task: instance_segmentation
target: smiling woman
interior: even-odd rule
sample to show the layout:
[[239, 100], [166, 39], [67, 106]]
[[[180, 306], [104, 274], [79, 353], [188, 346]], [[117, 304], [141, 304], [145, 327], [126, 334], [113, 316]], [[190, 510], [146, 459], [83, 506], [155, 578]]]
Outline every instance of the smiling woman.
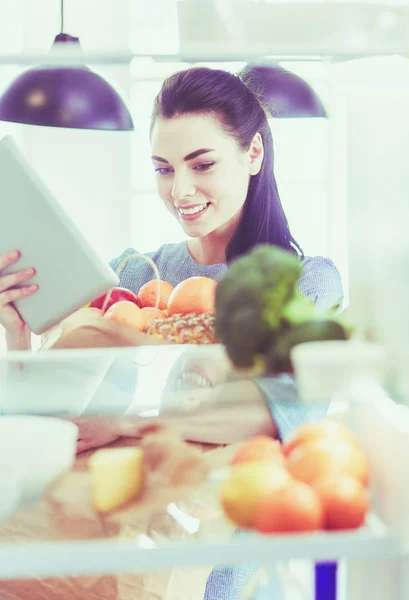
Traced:
[[[327, 307], [338, 305], [342, 299], [343, 292], [339, 274], [332, 262], [322, 257], [304, 258], [300, 247], [292, 235], [280, 200], [272, 166], [274, 162], [271, 132], [263, 106], [246, 81], [226, 71], [202, 68], [193, 68], [175, 74], [166, 79], [154, 103], [151, 125], [151, 154], [158, 192], [165, 206], [175, 218], [189, 238], [187, 242], [168, 244], [149, 254], [159, 267], [161, 278], [174, 285], [189, 277], [204, 276], [219, 280], [224, 274], [230, 261], [261, 243], [273, 244], [299, 255], [303, 263], [303, 274], [299, 283], [303, 291], [321, 305]], [[153, 277], [150, 268], [139, 259], [130, 259], [122, 273], [122, 285], [135, 291]], [[111, 263], [115, 269], [126, 256], [135, 252], [129, 249]]]
[[204, 207], [199, 213], [208, 220], [211, 228], [190, 228], [184, 231], [197, 240], [190, 242], [189, 250], [193, 256], [202, 254], [202, 263], [208, 263], [210, 248], [214, 254], [215, 244], [226, 262], [262, 243], [272, 243], [290, 251], [301, 251], [292, 236], [281, 204], [273, 171], [273, 152], [271, 132], [262, 104], [245, 81], [225, 71], [200, 68], [194, 68], [177, 73], [166, 80], [155, 101], [151, 127], [151, 142], [154, 156], [161, 155], [169, 165], [163, 175], [170, 176], [172, 185], [158, 185], [158, 191], [164, 201], [182, 209]]

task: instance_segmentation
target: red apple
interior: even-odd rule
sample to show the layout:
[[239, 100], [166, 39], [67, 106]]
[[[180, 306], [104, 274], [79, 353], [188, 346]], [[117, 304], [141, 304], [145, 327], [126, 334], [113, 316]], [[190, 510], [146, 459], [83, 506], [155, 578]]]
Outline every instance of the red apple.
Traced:
[[107, 295], [110, 295], [107, 303], [104, 309], [104, 314], [114, 304], [121, 301], [127, 301], [135, 303], [140, 308], [140, 304], [136, 294], [130, 290], [123, 288], [119, 287], [115, 287], [106, 294], [104, 294], [93, 300], [88, 306], [92, 308], [102, 309]]

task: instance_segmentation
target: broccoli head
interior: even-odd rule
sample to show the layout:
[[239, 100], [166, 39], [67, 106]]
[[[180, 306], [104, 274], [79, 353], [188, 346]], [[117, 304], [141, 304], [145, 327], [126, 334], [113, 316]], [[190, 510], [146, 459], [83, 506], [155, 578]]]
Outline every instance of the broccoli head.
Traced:
[[264, 355], [281, 323], [281, 312], [287, 303], [294, 295], [297, 281], [301, 273], [301, 261], [293, 254], [271, 245], [260, 245], [247, 255], [232, 262], [225, 276], [218, 285], [216, 292], [216, 333], [225, 346], [234, 364], [241, 367], [250, 367], [256, 362], [258, 355]]
[[257, 247], [249, 254], [234, 261], [216, 289], [216, 315], [215, 322], [216, 334], [223, 343], [232, 362], [238, 368], [257, 368], [262, 364], [266, 372], [275, 373], [291, 370], [290, 351], [297, 344], [316, 340], [346, 339], [351, 331], [344, 318], [335, 311], [320, 308], [300, 291], [297, 285], [302, 269], [301, 260], [295, 255], [274, 246], [263, 245]]

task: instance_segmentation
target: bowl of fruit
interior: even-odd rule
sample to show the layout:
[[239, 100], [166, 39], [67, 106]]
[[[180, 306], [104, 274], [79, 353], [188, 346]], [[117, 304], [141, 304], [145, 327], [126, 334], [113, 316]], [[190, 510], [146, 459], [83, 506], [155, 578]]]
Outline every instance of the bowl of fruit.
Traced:
[[[65, 328], [48, 348], [78, 347], [131, 346], [162, 344], [223, 344], [233, 368], [260, 374], [276, 374], [292, 371], [290, 355], [293, 347], [301, 343], [324, 340], [348, 340], [352, 328], [337, 307], [327, 310], [317, 307], [313, 301], [301, 292], [297, 284], [302, 272], [301, 260], [294, 255], [271, 245], [260, 245], [248, 254], [233, 261], [220, 281], [205, 277], [197, 276], [186, 279], [175, 286], [163, 280], [156, 264], [148, 257], [136, 253], [127, 256], [118, 268], [119, 276], [128, 260], [146, 260], [152, 268], [153, 278], [134, 291], [118, 287], [92, 301], [88, 305], [66, 320]], [[78, 335], [79, 327], [86, 328], [86, 334]], [[94, 331], [99, 327], [101, 331], [99, 338]]]
[[137, 294], [124, 288], [114, 288], [109, 292], [93, 301], [89, 304], [89, 308], [94, 309], [101, 316], [108, 321], [128, 327], [150, 336], [156, 340], [165, 341], [170, 343], [211, 344], [219, 342], [215, 332], [215, 294], [217, 282], [211, 278], [198, 276], [186, 279], [174, 287], [166, 281], [154, 279], [142, 285]]

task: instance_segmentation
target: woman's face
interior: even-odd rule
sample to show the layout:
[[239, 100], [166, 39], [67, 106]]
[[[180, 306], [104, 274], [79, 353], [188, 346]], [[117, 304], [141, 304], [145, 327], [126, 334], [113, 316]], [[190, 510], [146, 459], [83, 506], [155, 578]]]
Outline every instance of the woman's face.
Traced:
[[261, 167], [263, 151], [261, 137], [257, 133], [248, 151], [243, 151], [232, 136], [223, 130], [215, 116], [192, 113], [167, 119], [158, 118], [155, 122], [151, 135], [153, 165], [155, 169], [158, 192], [168, 209], [181, 224], [186, 234], [191, 237], [202, 237], [222, 228], [236, 223], [246, 198], [250, 176], [258, 173]]

